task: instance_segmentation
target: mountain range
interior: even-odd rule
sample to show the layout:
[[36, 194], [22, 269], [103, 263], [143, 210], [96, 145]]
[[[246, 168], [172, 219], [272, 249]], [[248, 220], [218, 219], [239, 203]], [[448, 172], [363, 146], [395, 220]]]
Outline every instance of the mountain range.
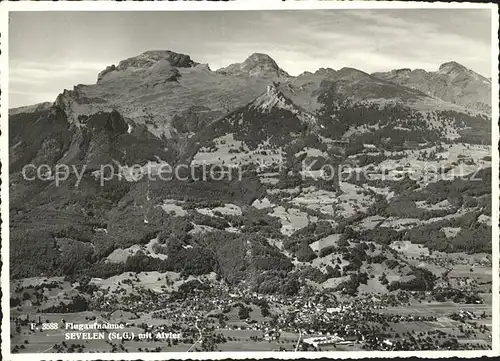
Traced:
[[[437, 72], [404, 69], [371, 74], [352, 68], [333, 69], [325, 68], [291, 77], [267, 54], [255, 53], [242, 62], [213, 71], [207, 64], [196, 63], [190, 56], [169, 51], [149, 51], [104, 68], [93, 85], [80, 84], [59, 94], [55, 101], [9, 110], [9, 135], [11, 262], [11, 276], [64, 275], [78, 278], [105, 277], [123, 272], [144, 270], [173, 271], [189, 275], [215, 272], [235, 286], [240, 282], [271, 292], [291, 292], [304, 277], [333, 288], [357, 290], [359, 272], [376, 275], [378, 271], [367, 266], [366, 261], [384, 263], [383, 268], [399, 286], [419, 273], [416, 266], [389, 247], [392, 241], [420, 241], [428, 247], [445, 252], [461, 251], [482, 252], [490, 246], [478, 216], [488, 211], [487, 187], [464, 186], [452, 180], [429, 184], [421, 180], [404, 182], [368, 180], [325, 182], [316, 173], [322, 165], [336, 166], [346, 162], [357, 166], [388, 163], [395, 169], [431, 151], [435, 162], [440, 149], [466, 143], [479, 148], [489, 144], [491, 132], [491, 81], [454, 62], [442, 64]], [[162, 164], [195, 166], [204, 163], [241, 167], [245, 178], [209, 182], [172, 180], [168, 182], [144, 179], [132, 182], [125, 174], [133, 164], [150, 169]], [[23, 179], [22, 169], [26, 164], [55, 166], [62, 164], [85, 170], [78, 187], [74, 186], [78, 174], [71, 173], [68, 180], [58, 186], [51, 177], [48, 181]], [[366, 228], [364, 219], [376, 216], [416, 219], [413, 231], [397, 226]], [[98, 180], [102, 165], [119, 165], [122, 173], [101, 187]], [[454, 226], [458, 223], [474, 228], [475, 235], [458, 233], [449, 238], [441, 229]], [[415, 202], [424, 202], [433, 194], [435, 204], [451, 201], [447, 209], [417, 207]], [[489, 164], [481, 149], [470, 161], [487, 170]], [[470, 158], [453, 159], [445, 166], [454, 167]], [[303, 160], [314, 165], [304, 179]], [[432, 226], [433, 238], [419, 239], [419, 232], [429, 232]], [[117, 253], [130, 255], [116, 262]], [[362, 238], [371, 250], [359, 245]], [[426, 220], [436, 218], [430, 227]], [[132, 251], [141, 245], [142, 252]]]
[[[423, 108], [473, 109], [488, 112], [491, 106], [491, 81], [455, 62], [443, 63], [437, 72], [428, 72], [424, 70], [397, 69], [389, 72], [369, 74], [353, 68], [344, 68], [337, 70], [322, 68], [313, 73], [305, 72], [295, 77], [280, 68], [274, 60], [266, 54], [254, 53], [241, 63], [232, 64], [213, 72], [208, 65], [195, 62], [187, 55], [166, 51], [148, 51], [138, 56], [121, 61], [118, 65], [111, 65], [98, 74], [97, 81], [94, 85], [77, 85], [71, 90], [66, 90], [58, 96], [54, 104], [64, 108], [71, 123], [77, 122], [80, 115], [89, 115], [99, 111], [119, 110], [126, 117], [138, 123], [145, 123], [150, 117], [161, 132], [168, 133], [173, 115], [194, 107], [204, 107], [221, 114], [248, 103], [265, 91], [271, 80], [278, 80], [288, 96], [308, 110], [314, 110], [318, 97], [329, 81], [335, 83], [344, 97], [351, 97], [360, 100], [384, 99], [411, 104], [424, 103]], [[48, 107], [49, 103], [42, 103], [29, 108], [23, 107], [9, 110], [11, 114], [33, 109]]]

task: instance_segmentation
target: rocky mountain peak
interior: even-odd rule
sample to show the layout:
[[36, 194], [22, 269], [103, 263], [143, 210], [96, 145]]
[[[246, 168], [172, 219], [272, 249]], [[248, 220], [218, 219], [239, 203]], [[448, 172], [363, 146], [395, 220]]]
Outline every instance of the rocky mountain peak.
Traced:
[[167, 63], [171, 66], [177, 68], [188, 68], [197, 66], [198, 64], [191, 59], [189, 55], [178, 53], [168, 50], [150, 50], [152, 51], [147, 51], [137, 56], [120, 61], [118, 65], [114, 65], [109, 66], [98, 74], [98, 82], [100, 81], [108, 74], [115, 71], [124, 71], [128, 70], [132, 71], [141, 70], [147, 70], [159, 64]]
[[117, 134], [123, 134], [127, 132], [128, 126], [126, 122], [118, 111], [113, 110], [110, 112], [99, 112], [89, 117], [86, 122], [88, 129], [91, 129], [95, 132], [101, 131], [105, 131]]
[[275, 61], [269, 55], [264, 53], [259, 53], [257, 52], [252, 54], [243, 62], [246, 63], [251, 62], [255, 63], [257, 62], [261, 62], [266, 63], [264, 62], [269, 62], [273, 64], [277, 67], [277, 65]]
[[286, 110], [287, 111], [294, 114], [302, 123], [315, 124], [316, 122], [315, 118], [311, 115], [303, 110], [295, 104], [287, 97], [283, 93], [279, 88], [281, 84], [278, 82], [274, 82], [268, 85], [266, 91], [255, 99], [250, 105], [251, 108], [256, 109], [264, 113], [269, 113], [276, 109]]
[[449, 74], [453, 72], [466, 72], [468, 69], [464, 66], [454, 61], [450, 61], [450, 62], [443, 63], [439, 68], [438, 72], [442, 74]]
[[290, 75], [283, 70], [282, 70], [274, 60], [269, 55], [262, 53], [253, 53], [241, 63], [232, 64], [227, 67], [217, 70], [218, 73], [228, 75], [259, 77], [287, 77]]

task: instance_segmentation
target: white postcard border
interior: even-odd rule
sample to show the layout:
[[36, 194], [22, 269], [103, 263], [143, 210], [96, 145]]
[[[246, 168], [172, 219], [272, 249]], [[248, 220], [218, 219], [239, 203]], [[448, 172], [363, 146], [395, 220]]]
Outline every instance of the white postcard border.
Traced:
[[[0, 63], [1, 67], [0, 82], [2, 93], [0, 104], [1, 115], [0, 120], [1, 134], [0, 139], [1, 181], [1, 200], [9, 200], [8, 155], [8, 71], [9, 67], [8, 50], [8, 12], [13, 11], [209, 11], [331, 9], [490, 9], [492, 16], [492, 49], [491, 54], [492, 60], [492, 164], [499, 164], [499, 130], [497, 121], [499, 117], [498, 100], [498, 8], [496, 4], [472, 3], [438, 3], [387, 1], [368, 2], [364, 1], [343, 2], [331, 1], [301, 1], [240, 0], [233, 2], [124, 2], [106, 1], [56, 2], [42, 1], [0, 2]], [[500, 335], [499, 254], [499, 167], [492, 167], [492, 223], [493, 227], [492, 262], [492, 305], [493, 309], [492, 330], [492, 350], [466, 351], [382, 351], [304, 352], [197, 352], [137, 353], [82, 353], [74, 354], [34, 353], [11, 354], [9, 321], [10, 313], [9, 294], [9, 210], [8, 201], [1, 202], [1, 247], [2, 272], [1, 276], [2, 294], [2, 357], [7, 360], [18, 361], [27, 359], [36, 360], [94, 360], [127, 360], [202, 359], [248, 359], [273, 358], [277, 359], [316, 358], [384, 358], [417, 356], [422, 357], [467, 357], [496, 356], [500, 354]]]

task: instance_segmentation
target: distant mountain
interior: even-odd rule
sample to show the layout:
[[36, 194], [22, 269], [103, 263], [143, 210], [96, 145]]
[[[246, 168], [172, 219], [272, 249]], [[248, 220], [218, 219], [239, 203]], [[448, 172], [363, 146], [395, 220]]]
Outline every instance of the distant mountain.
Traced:
[[441, 65], [438, 71], [434, 72], [430, 72], [420, 69], [411, 70], [409, 69], [399, 69], [388, 72], [379, 72], [371, 74], [376, 77], [407, 87], [419, 90], [428, 95], [440, 98], [442, 100], [464, 106], [472, 109], [489, 112], [491, 108], [491, 80], [486, 78], [475, 72], [456, 62], [452, 61]]
[[311, 131], [317, 127], [316, 119], [313, 115], [305, 111], [296, 105], [279, 90], [277, 84], [275, 83], [267, 86], [266, 91], [244, 106], [239, 108], [211, 124], [202, 132], [198, 135], [203, 139], [210, 140], [214, 138], [223, 136], [230, 133], [234, 135], [234, 140], [241, 141], [246, 145], [254, 148], [270, 139], [271, 144], [279, 146], [286, 146], [295, 138], [307, 130]]
[[391, 100], [395, 102], [407, 103], [424, 100], [428, 96], [421, 92], [402, 86], [396, 85], [390, 82], [385, 81], [357, 69], [344, 67], [333, 74], [329, 75], [327, 80], [324, 80], [323, 87], [335, 86], [338, 96], [344, 98], [348, 98], [359, 101], [368, 100]]
[[31, 105], [18, 107], [9, 109], [9, 116], [14, 115], [20, 113], [29, 113], [36, 112], [49, 109], [52, 105], [54, 103], [50, 102], [44, 102], [40, 103]]

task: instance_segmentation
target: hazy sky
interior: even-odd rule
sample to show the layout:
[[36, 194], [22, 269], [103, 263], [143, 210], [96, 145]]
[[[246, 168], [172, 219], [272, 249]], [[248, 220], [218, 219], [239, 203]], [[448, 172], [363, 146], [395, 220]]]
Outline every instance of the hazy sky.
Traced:
[[287, 72], [295, 76], [306, 70], [313, 71], [321, 67], [340, 68], [346, 66], [353, 67], [369, 72], [390, 70], [396, 68], [421, 68], [433, 72], [444, 62], [454, 60], [487, 77], [491, 76], [490, 71], [491, 62], [490, 49], [491, 43], [490, 10], [434, 10], [341, 10], [186, 12], [25, 12], [10, 13], [10, 107], [54, 100], [61, 91], [80, 83], [87, 84], [95, 83], [98, 73], [107, 66], [149, 50], [170, 50], [190, 55], [195, 62], [208, 63], [213, 70], [231, 63], [240, 62], [254, 52], [267, 53]]

